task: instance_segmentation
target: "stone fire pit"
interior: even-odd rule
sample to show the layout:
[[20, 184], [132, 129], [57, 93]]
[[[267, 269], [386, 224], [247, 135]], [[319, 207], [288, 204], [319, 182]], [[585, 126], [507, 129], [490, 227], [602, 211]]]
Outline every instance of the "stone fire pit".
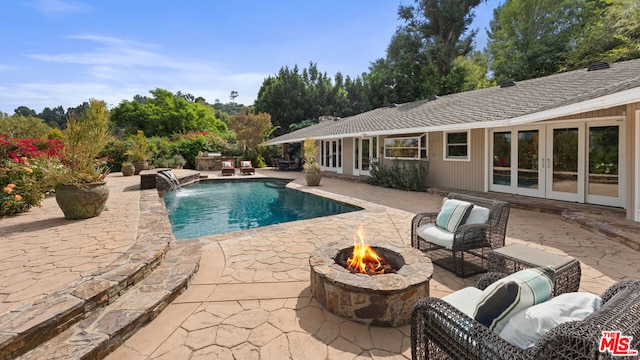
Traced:
[[392, 244], [370, 245], [374, 250], [396, 264], [398, 269], [397, 273], [372, 275], [352, 273], [338, 263], [350, 256], [353, 246], [330, 244], [316, 249], [310, 256], [310, 275], [312, 296], [328, 310], [338, 316], [368, 325], [394, 327], [408, 324], [413, 307], [419, 299], [429, 296], [429, 284], [433, 271], [433, 264], [422, 252], [409, 246]]

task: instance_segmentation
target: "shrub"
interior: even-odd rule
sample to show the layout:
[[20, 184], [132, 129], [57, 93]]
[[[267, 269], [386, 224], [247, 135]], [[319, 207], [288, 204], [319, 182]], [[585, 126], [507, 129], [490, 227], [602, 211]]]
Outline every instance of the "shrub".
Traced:
[[225, 153], [229, 152], [230, 148], [229, 144], [223, 139], [217, 135], [204, 132], [196, 132], [198, 133], [179, 134], [174, 136], [172, 140], [175, 144], [176, 153], [180, 154], [185, 158], [186, 162], [185, 167], [193, 169], [195, 168], [195, 159], [199, 152], [216, 152]]
[[21, 158], [57, 157], [61, 156], [63, 149], [63, 145], [59, 140], [55, 139], [23, 138], [10, 138], [0, 135], [0, 158], [9, 158], [17, 162], [21, 162]]
[[428, 172], [428, 161], [412, 162], [410, 166], [404, 163], [400, 165], [398, 160], [393, 160], [392, 166], [388, 167], [381, 167], [378, 162], [371, 162], [371, 177], [366, 181], [370, 184], [378, 186], [411, 191], [426, 191], [426, 186], [425, 178]]
[[28, 211], [31, 207], [40, 205], [41, 201], [44, 197], [44, 192], [49, 189], [44, 189], [41, 182], [42, 176], [41, 169], [36, 165], [32, 166], [26, 157], [22, 157], [19, 162], [9, 159], [3, 159], [0, 163], [0, 217], [12, 215]]
[[123, 163], [130, 161], [129, 157], [129, 153], [132, 147], [133, 143], [130, 139], [124, 140], [110, 139], [100, 155], [106, 162], [106, 166], [113, 172], [119, 172]]

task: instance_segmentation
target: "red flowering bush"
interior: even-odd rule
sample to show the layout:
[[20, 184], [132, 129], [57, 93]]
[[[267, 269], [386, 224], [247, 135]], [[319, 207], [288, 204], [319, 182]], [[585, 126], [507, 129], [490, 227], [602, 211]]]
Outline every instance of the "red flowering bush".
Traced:
[[23, 157], [34, 159], [34, 158], [47, 157], [60, 157], [63, 150], [63, 146], [59, 140], [55, 139], [46, 139], [26, 138], [22, 139], [16, 138], [7, 138], [6, 136], [0, 135], [0, 158], [8, 158], [16, 162], [20, 163]]

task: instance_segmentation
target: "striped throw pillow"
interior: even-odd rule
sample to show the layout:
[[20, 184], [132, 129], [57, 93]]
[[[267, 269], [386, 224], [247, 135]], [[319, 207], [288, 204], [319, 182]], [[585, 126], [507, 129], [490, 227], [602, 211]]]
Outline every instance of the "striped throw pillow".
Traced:
[[445, 198], [439, 213], [436, 218], [436, 226], [437, 226], [450, 232], [455, 232], [460, 225], [464, 224], [470, 213], [474, 205], [470, 203], [458, 200]]
[[476, 306], [474, 317], [477, 321], [488, 327], [494, 332], [499, 334], [512, 316], [525, 309], [536, 304], [543, 302], [550, 298], [554, 287], [555, 279], [555, 270], [549, 266], [548, 267], [527, 269], [519, 271], [497, 281], [490, 285], [485, 289]]

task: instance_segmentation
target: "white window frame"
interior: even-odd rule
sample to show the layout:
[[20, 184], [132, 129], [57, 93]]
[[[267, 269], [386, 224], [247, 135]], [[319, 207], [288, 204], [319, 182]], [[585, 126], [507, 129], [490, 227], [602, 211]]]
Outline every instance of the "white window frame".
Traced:
[[[470, 161], [470, 155], [471, 141], [470, 130], [463, 130], [459, 131], [443, 131], [443, 161]], [[467, 141], [466, 144], [467, 148], [467, 152], [466, 156], [448, 156], [448, 149], [450, 144], [448, 144], [448, 134], [453, 134], [455, 133], [465, 133], [467, 137]], [[453, 145], [463, 145], [461, 144], [451, 144]]]
[[[386, 159], [414, 160], [422, 160], [428, 158], [428, 137], [426, 133], [420, 135], [412, 136], [394, 137], [390, 137], [384, 138], [384, 142], [383, 157]], [[393, 157], [387, 156], [387, 151], [388, 147], [387, 144], [387, 140], [405, 140], [408, 139], [417, 139], [417, 147], [393, 147], [400, 149], [417, 149], [417, 157]], [[423, 136], [425, 139], [425, 144], [426, 145], [422, 146], [422, 140]], [[423, 158], [422, 154], [424, 150], [425, 155]]]

